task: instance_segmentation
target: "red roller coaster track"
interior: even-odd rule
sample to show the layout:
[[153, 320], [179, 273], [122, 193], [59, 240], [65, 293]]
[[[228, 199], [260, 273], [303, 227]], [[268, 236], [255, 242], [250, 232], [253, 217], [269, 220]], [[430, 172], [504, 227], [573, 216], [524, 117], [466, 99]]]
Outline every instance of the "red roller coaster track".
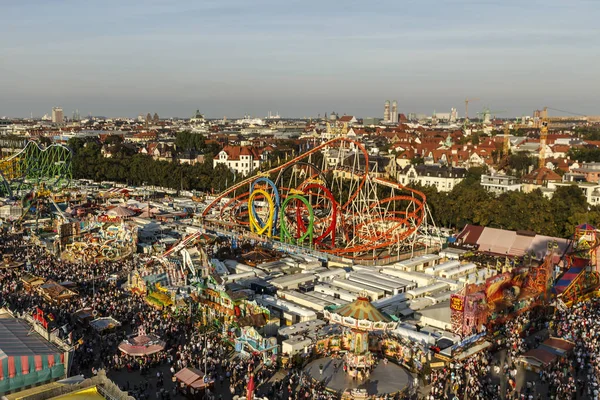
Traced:
[[[310, 245], [324, 252], [348, 258], [366, 259], [391, 255], [415, 244], [418, 231], [426, 219], [426, 198], [423, 193], [377, 176], [371, 170], [368, 152], [360, 142], [344, 137], [337, 137], [311, 149], [296, 157], [268, 171], [245, 179], [216, 196], [202, 213], [203, 217], [213, 223], [234, 223], [238, 226], [247, 226], [248, 202], [251, 183], [259, 177], [278, 177], [279, 173], [290, 166], [307, 174], [299, 184], [287, 185], [277, 179], [277, 190], [282, 201], [293, 193], [300, 192], [321, 204], [314, 207], [322, 214], [315, 217], [314, 227], [315, 231], [314, 240]], [[295, 235], [300, 235], [307, 230], [306, 209], [296, 201], [287, 220], [296, 225], [294, 229]], [[323, 157], [323, 168], [314, 167], [319, 173], [306, 173], [307, 167], [318, 154], [334, 150], [338, 146], [338, 156], [333, 162]], [[319, 181], [318, 174], [333, 176], [330, 183]], [[379, 199], [378, 186], [384, 187], [379, 192], [385, 191], [385, 198]], [[265, 205], [257, 206], [253, 205], [259, 210]]]

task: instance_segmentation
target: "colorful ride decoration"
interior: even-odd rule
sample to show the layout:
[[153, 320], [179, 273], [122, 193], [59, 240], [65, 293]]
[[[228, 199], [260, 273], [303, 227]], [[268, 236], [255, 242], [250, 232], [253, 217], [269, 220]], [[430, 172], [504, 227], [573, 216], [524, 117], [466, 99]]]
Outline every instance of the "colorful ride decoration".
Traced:
[[342, 346], [348, 349], [344, 356], [344, 360], [349, 375], [354, 376], [363, 375], [365, 370], [370, 368], [373, 365], [374, 361], [370, 348], [369, 332], [378, 331], [384, 332], [393, 330], [398, 325], [374, 307], [370, 302], [365, 293], [361, 293], [361, 295], [352, 303], [340, 307], [332, 311], [324, 310], [324, 316], [332, 323], [337, 324], [350, 329], [349, 336], [343, 336], [341, 348]]
[[557, 281], [554, 287], [554, 291], [559, 301], [567, 306], [571, 306], [583, 300], [589, 296], [594, 296], [600, 285], [600, 272], [598, 266], [598, 254], [600, 243], [596, 228], [588, 224], [582, 224], [576, 228], [573, 238], [571, 251], [567, 254], [566, 259], [567, 266], [566, 271]]
[[[268, 236], [276, 235], [277, 220], [280, 207], [280, 200], [279, 193], [274, 183], [269, 179], [265, 177], [260, 177], [250, 184], [250, 196], [248, 202], [249, 218], [251, 231], [260, 234], [265, 234]], [[257, 196], [262, 196], [263, 199], [269, 203], [269, 213], [265, 221], [260, 217], [257, 211], [254, 200]], [[261, 183], [266, 184], [272, 191], [272, 195], [268, 193], [264, 190], [257, 187]]]
[[250, 326], [240, 327], [235, 339], [235, 351], [246, 356], [251, 356], [255, 354], [261, 354], [264, 365], [270, 365], [277, 360], [278, 348], [277, 340], [275, 337], [267, 338], [263, 337], [254, 327]]
[[89, 222], [97, 229], [91, 230], [72, 239], [70, 243], [66, 244], [61, 255], [65, 260], [76, 260], [80, 259], [88, 261], [109, 260], [118, 260], [130, 256], [136, 252], [137, 248], [137, 227], [128, 224], [123, 222], [117, 224], [109, 223], [102, 223], [98, 225], [96, 222]]
[[363, 260], [391, 257], [426, 245], [427, 223], [426, 197], [421, 192], [382, 178], [382, 171], [378, 171], [369, 160], [369, 155], [363, 144], [346, 137], [337, 137], [329, 141], [307, 150], [297, 157], [279, 166], [239, 182], [214, 198], [201, 214], [205, 222], [227, 230], [246, 228], [250, 233], [280, 240], [286, 243], [310, 247], [319, 251], [342, 257]]
[[468, 285], [459, 292], [451, 295], [450, 301], [451, 317], [453, 332], [462, 336], [467, 336], [475, 332], [479, 332], [484, 325], [488, 322], [488, 308], [485, 299], [485, 293], [479, 289], [476, 285]]
[[[314, 215], [313, 208], [306, 198], [298, 194], [293, 194], [284, 200], [281, 210], [281, 240], [284, 242], [296, 244], [302, 244], [306, 239], [312, 246], [313, 242]], [[294, 220], [295, 224], [295, 232], [292, 232], [288, 225], [288, 216], [286, 215], [286, 211], [290, 203], [295, 204], [293, 207], [293, 211], [294, 217], [290, 218]], [[304, 222], [302, 208], [304, 207], [308, 214], [307, 217], [308, 222]]]
[[490, 277], [482, 284], [468, 284], [459, 291], [451, 296], [450, 302], [451, 320], [453, 332], [463, 337], [474, 335], [486, 330], [490, 331], [499, 326], [507, 319], [524, 312], [538, 305], [547, 304], [550, 300], [548, 296], [551, 282], [551, 272], [555, 263], [560, 257], [553, 246], [549, 245], [546, 256], [541, 263], [534, 263], [529, 266], [524, 266]]
[[53, 144], [46, 147], [41, 146], [36, 142], [30, 140], [20, 152], [0, 160], [0, 196], [12, 197], [20, 192], [29, 191], [44, 184], [47, 189], [54, 192], [69, 185], [72, 178], [72, 152], [67, 146], [60, 144]]

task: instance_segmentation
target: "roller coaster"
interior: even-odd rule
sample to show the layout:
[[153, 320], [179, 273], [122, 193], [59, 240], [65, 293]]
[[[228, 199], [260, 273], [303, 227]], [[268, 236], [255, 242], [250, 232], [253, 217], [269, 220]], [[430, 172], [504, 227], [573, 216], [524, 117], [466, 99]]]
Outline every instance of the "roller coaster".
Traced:
[[421, 192], [383, 178], [376, 162], [370, 161], [368, 152], [362, 143], [340, 136], [305, 151], [298, 156], [274, 168], [243, 180], [216, 196], [201, 214], [206, 222], [227, 229], [244, 231], [283, 242], [306, 247], [348, 259], [374, 260], [393, 256], [424, 246], [424, 239], [430, 232], [428, 225], [430, 218], [425, 195]]
[[33, 141], [29, 141], [21, 151], [5, 158], [0, 159], [0, 196], [7, 197], [15, 197], [29, 192], [43, 184], [45, 188], [54, 192], [69, 185], [72, 177], [72, 152], [67, 146], [60, 144], [54, 144], [44, 147]]

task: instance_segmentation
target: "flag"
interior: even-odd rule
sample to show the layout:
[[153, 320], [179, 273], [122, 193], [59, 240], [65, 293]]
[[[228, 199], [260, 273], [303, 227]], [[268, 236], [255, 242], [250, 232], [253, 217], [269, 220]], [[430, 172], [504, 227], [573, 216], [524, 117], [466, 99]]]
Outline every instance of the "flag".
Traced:
[[247, 386], [247, 390], [246, 399], [249, 400], [254, 400], [254, 394], [255, 386], [254, 379], [254, 375], [251, 371], [250, 376], [250, 378]]

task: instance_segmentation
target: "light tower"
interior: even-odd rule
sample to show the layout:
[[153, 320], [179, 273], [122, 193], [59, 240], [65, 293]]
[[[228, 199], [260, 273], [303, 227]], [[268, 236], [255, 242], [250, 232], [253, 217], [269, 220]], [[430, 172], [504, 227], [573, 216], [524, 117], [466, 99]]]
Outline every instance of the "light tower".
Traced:
[[397, 102], [395, 99], [392, 103], [391, 116], [391, 122], [393, 123], [397, 123], [398, 121], [398, 117]]
[[384, 122], [390, 122], [390, 101], [388, 100], [386, 100], [384, 108]]

